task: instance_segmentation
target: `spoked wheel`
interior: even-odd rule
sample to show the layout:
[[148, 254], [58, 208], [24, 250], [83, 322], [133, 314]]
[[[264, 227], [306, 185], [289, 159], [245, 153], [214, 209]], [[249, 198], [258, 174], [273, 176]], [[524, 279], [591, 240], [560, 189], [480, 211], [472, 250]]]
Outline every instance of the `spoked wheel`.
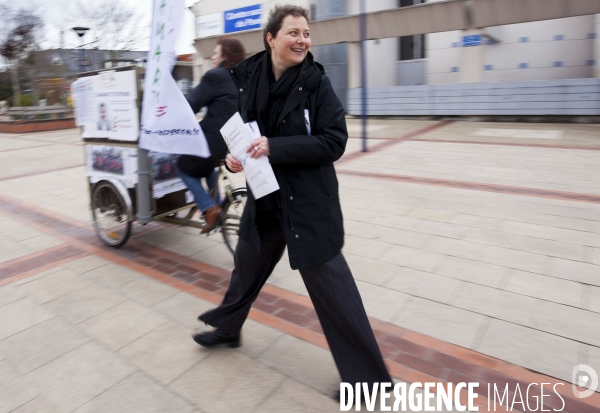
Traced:
[[222, 225], [222, 232], [225, 243], [232, 253], [234, 253], [238, 242], [238, 236], [242, 214], [247, 200], [247, 190], [243, 188], [233, 190], [231, 197], [227, 197], [222, 204], [223, 211], [226, 217]]
[[113, 247], [118, 248], [124, 245], [127, 241], [131, 233], [131, 223], [128, 218], [128, 206], [123, 197], [116, 187], [109, 182], [104, 181], [97, 184], [93, 190], [91, 204], [96, 232], [101, 241], [107, 245]]

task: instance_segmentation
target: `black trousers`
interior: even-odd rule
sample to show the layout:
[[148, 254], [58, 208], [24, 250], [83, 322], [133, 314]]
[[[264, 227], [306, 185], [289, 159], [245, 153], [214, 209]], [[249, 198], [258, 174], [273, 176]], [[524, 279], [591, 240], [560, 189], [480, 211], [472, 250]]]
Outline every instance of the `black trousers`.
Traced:
[[[392, 382], [370, 325], [357, 287], [350, 270], [342, 254], [340, 253], [327, 262], [314, 267], [299, 270], [315, 309], [342, 380], [350, 383], [365, 382], [371, 384], [377, 382]], [[283, 254], [286, 245], [281, 210], [258, 213], [257, 218], [261, 239], [261, 250], [259, 251], [250, 244], [240, 239], [237, 246], [234, 259], [235, 265], [229, 287], [220, 306], [201, 315], [199, 319], [227, 334], [234, 334], [240, 331], [257, 296]]]

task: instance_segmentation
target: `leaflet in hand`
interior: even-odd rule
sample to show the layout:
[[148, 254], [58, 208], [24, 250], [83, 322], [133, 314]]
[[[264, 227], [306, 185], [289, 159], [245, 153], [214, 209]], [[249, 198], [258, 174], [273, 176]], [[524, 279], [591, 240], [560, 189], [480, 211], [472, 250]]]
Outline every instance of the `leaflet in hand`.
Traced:
[[251, 158], [246, 151], [254, 139], [262, 137], [256, 122], [244, 123], [239, 113], [235, 113], [230, 120], [220, 130], [231, 153], [234, 158], [243, 164], [245, 176], [251, 191], [256, 200], [280, 189], [267, 156], [263, 155], [256, 159]]

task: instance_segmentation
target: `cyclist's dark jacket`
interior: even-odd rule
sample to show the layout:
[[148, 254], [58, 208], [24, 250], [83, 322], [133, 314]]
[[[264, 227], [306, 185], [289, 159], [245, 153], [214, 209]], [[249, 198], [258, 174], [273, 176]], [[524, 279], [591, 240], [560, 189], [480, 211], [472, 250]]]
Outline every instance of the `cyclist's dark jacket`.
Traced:
[[200, 124], [205, 135], [212, 156], [208, 159], [189, 155], [180, 156], [177, 163], [178, 168], [186, 174], [195, 177], [205, 177], [209, 175], [220, 160], [224, 159], [227, 152], [227, 146], [220, 132], [221, 128], [237, 110], [238, 94], [237, 89], [231, 78], [230, 71], [221, 64], [218, 68], [208, 70], [199, 83], [186, 97], [195, 114], [202, 108], [207, 106], [207, 112]]
[[[288, 249], [290, 264], [293, 269], [312, 267], [324, 263], [340, 252], [344, 239], [343, 220], [338, 193], [338, 183], [333, 163], [343, 155], [348, 138], [344, 110], [320, 64], [313, 61], [313, 56], [309, 52], [299, 71], [297, 79], [287, 97], [276, 123], [274, 136], [269, 136], [270, 159], [280, 187], [279, 197], [284, 219], [286, 241]], [[270, 93], [268, 90], [257, 90], [258, 82], [254, 73], [268, 58], [265, 52], [261, 52], [235, 66], [231, 71], [233, 79], [239, 90], [239, 110], [244, 121], [248, 122], [256, 119], [248, 94]], [[248, 190], [248, 201], [242, 217], [239, 236], [260, 250], [260, 240], [256, 219], [257, 202]], [[304, 110], [308, 110], [311, 132], [309, 136]]]

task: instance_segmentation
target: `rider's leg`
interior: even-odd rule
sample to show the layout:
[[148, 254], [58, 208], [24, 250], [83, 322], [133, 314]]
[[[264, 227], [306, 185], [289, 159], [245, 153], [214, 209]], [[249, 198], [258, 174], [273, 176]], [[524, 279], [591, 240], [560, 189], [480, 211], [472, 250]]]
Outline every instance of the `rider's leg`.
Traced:
[[211, 208], [215, 206], [215, 204], [212, 198], [206, 191], [199, 178], [192, 177], [184, 173], [178, 169], [177, 171], [179, 175], [185, 184], [192, 193], [195, 201], [199, 209], [204, 212]]
[[[214, 189], [217, 182], [217, 170], [213, 169], [212, 173], [207, 177], [205, 178], [208, 186], [209, 190], [213, 190]], [[216, 188], [216, 203], [219, 204], [221, 203], [221, 199], [219, 189], [220, 188]]]

